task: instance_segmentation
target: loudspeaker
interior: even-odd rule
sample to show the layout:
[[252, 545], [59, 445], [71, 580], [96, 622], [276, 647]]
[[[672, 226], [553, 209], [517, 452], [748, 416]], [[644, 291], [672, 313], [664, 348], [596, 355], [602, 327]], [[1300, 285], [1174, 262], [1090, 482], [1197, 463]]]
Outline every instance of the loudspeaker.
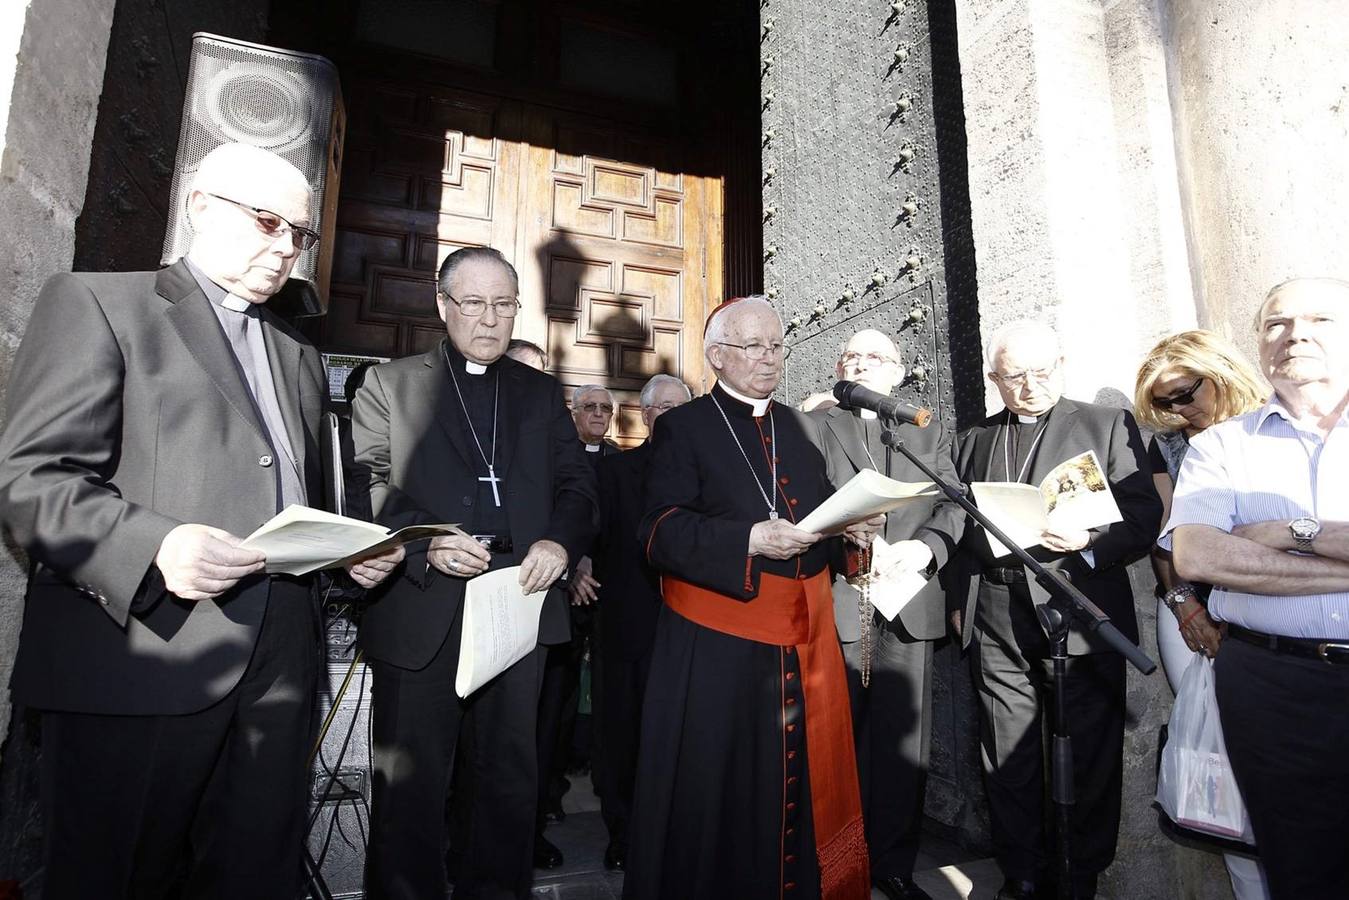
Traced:
[[246, 143], [269, 150], [293, 163], [307, 178], [313, 191], [314, 223], [310, 226], [321, 234], [320, 243], [299, 255], [288, 284], [269, 303], [269, 307], [290, 318], [326, 313], [336, 226], [336, 214], [346, 116], [336, 67], [324, 57], [293, 52], [199, 32], [194, 36], [161, 265], [168, 265], [186, 254], [192, 236], [187, 214], [187, 198], [199, 164], [207, 153], [225, 143]]

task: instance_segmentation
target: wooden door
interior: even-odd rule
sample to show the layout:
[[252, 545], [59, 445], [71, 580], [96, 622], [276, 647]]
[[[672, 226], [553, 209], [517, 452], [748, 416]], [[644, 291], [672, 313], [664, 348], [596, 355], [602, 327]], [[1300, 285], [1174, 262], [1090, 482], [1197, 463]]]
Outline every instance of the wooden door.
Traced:
[[636, 393], [650, 375], [664, 371], [684, 378], [696, 392], [704, 389], [701, 345], [704, 316], [721, 298], [721, 178], [684, 173], [677, 151], [659, 136], [592, 116], [464, 91], [369, 79], [348, 83], [349, 123], [329, 310], [321, 341], [326, 351], [396, 357], [422, 352], [445, 334], [434, 305], [435, 273], [444, 257], [461, 246], [484, 245], [501, 250], [520, 272], [522, 309], [514, 333], [548, 348], [551, 371], [567, 386], [596, 382], [614, 389], [620, 408], [612, 435], [627, 445], [643, 438]]

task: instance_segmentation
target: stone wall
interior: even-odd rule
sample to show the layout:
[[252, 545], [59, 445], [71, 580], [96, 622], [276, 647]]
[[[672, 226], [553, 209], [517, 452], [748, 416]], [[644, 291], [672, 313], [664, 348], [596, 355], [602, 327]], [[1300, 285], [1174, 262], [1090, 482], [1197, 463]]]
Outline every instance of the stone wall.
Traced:
[[1235, 338], [1254, 358], [1253, 313], [1268, 287], [1295, 275], [1324, 274], [1349, 277], [1349, 178], [1344, 177], [1349, 146], [1349, 15], [1341, 0], [1214, 0], [1204, 3], [1164, 0], [1164, 30], [1193, 271], [1202, 323]]

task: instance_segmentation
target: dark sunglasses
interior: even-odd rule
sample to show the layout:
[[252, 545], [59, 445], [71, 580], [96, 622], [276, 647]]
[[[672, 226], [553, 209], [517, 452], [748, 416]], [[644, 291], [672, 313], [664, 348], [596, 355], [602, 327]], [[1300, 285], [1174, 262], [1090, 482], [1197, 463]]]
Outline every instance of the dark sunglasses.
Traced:
[[1196, 393], [1206, 379], [1202, 375], [1183, 392], [1164, 398], [1153, 397], [1151, 403], [1157, 408], [1164, 411], [1169, 411], [1176, 407], [1188, 405], [1194, 401]]

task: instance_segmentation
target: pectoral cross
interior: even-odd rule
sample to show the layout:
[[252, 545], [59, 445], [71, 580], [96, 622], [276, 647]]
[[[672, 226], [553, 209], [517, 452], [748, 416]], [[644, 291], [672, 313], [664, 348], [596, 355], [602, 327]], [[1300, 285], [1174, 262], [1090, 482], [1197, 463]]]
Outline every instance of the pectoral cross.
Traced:
[[490, 483], [494, 498], [495, 506], [500, 507], [501, 503], [498, 486], [502, 479], [496, 476], [494, 472], [494, 466], [488, 465], [489, 476], [478, 477], [477, 481]]

